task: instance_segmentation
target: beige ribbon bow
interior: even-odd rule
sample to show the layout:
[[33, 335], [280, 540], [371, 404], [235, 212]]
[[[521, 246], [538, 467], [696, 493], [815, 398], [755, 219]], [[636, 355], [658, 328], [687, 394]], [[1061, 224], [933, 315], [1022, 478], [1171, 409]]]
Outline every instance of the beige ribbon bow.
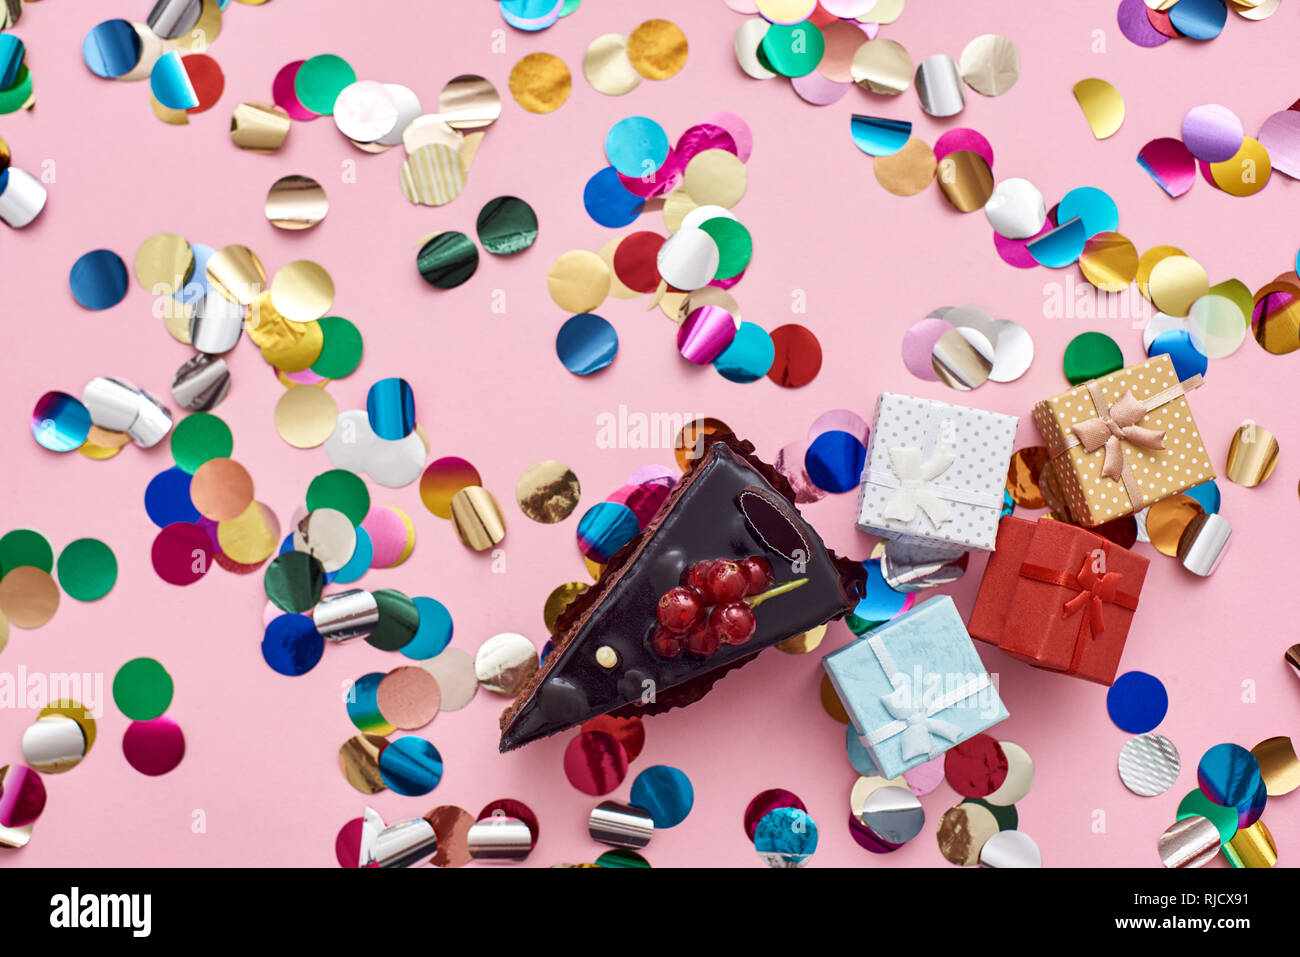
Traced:
[[1164, 432], [1142, 427], [1138, 424], [1148, 411], [1147, 405], [1137, 399], [1129, 389], [1104, 412], [1099, 411], [1098, 417], [1072, 425], [1071, 429], [1087, 452], [1092, 452], [1104, 446], [1105, 452], [1101, 475], [1117, 481], [1122, 479], [1125, 463], [1122, 440], [1150, 450], [1164, 450]]

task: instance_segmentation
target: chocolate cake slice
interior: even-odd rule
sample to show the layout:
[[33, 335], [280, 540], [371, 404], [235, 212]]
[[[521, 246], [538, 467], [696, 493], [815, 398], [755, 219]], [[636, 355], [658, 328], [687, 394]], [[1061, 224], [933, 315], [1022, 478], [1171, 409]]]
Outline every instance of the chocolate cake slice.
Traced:
[[602, 714], [653, 714], [698, 701], [726, 671], [745, 665], [760, 650], [846, 614], [861, 597], [865, 575], [861, 564], [836, 557], [794, 508], [794, 493], [785, 478], [753, 455], [754, 447], [728, 433], [706, 436], [703, 450], [653, 520], [609, 561], [599, 580], [573, 602], [557, 620], [551, 653], [501, 718], [503, 753]]

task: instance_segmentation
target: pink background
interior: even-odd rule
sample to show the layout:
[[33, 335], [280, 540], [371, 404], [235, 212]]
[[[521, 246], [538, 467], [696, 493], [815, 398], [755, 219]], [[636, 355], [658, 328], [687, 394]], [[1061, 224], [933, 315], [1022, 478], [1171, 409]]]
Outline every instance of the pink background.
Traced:
[[[360, 796], [338, 774], [336, 748], [355, 731], [339, 698], [348, 680], [407, 661], [360, 644], [330, 648], [316, 671], [296, 680], [273, 674], [258, 653], [264, 601], [260, 579], [215, 572], [189, 589], [165, 585], [151, 570], [143, 488], [171, 460], [165, 446], [100, 462], [42, 451], [28, 435], [27, 412], [46, 389], [78, 393], [91, 376], [118, 375], [165, 396], [174, 370], [191, 352], [169, 338], [139, 285], [112, 311], [86, 313], [68, 295], [67, 271], [79, 254], [102, 245], [130, 260], [145, 237], [167, 230], [215, 247], [244, 242], [273, 270], [298, 257], [320, 261], [336, 280], [335, 313], [353, 318], [367, 339], [359, 372], [330, 386], [342, 409], [360, 407], [373, 380], [398, 374], [411, 381], [434, 454], [470, 458], [506, 511], [508, 573], [497, 574], [420, 504], [417, 486], [372, 493], [415, 519], [419, 544], [405, 566], [366, 575], [361, 584], [439, 597], [455, 616], [454, 645], [472, 652], [492, 634], [519, 630], [543, 645], [542, 601], [557, 584], [587, 578], [572, 535], [579, 515], [646, 462], [672, 463], [670, 451], [597, 449], [595, 417], [602, 412], [704, 412], [727, 421], [769, 458], [833, 407], [868, 415], [880, 390], [903, 391], [1021, 415], [1020, 446], [1039, 443], [1027, 412], [1035, 399], [1062, 391], [1061, 350], [1080, 331], [1102, 328], [1122, 344], [1127, 362], [1142, 359], [1140, 335], [1127, 320], [1045, 319], [1046, 286], [1070, 272], [1017, 271], [998, 260], [984, 216], [955, 214], [935, 190], [905, 200], [883, 192], [847, 132], [852, 111], [910, 119], [928, 143], [953, 125], [979, 128], [996, 149], [995, 176], [1027, 176], [1050, 200], [1085, 183], [1106, 188], [1122, 208], [1120, 228], [1141, 248], [1171, 242], [1202, 261], [1214, 282], [1236, 276], [1255, 289], [1295, 262], [1294, 184], [1278, 175], [1256, 199], [1233, 199], [1202, 182], [1174, 203], [1133, 162], [1146, 140], [1177, 134], [1184, 111], [1203, 102], [1221, 102], [1241, 115], [1248, 133], [1296, 96], [1273, 66], [1294, 56], [1295, 6], [1260, 24], [1232, 16], [1219, 40], [1136, 49], [1117, 31], [1113, 2], [1054, 4], [1050, 14], [992, 0], [915, 4], [881, 34], [904, 43], [916, 61], [990, 31], [1010, 36], [1023, 58], [1020, 83], [997, 100], [970, 93], [964, 114], [942, 123], [923, 115], [911, 90], [892, 100], [855, 91], [823, 109], [801, 102], [784, 80], [752, 81], [735, 66], [731, 38], [741, 19], [719, 2], [589, 3], [539, 36], [509, 30], [490, 2], [357, 4], [331, 0], [231, 7], [212, 53], [227, 75], [221, 102], [183, 129], [162, 125], [150, 111], [147, 87], [96, 80], [79, 60], [82, 35], [105, 15], [146, 16], [149, 3], [55, 0], [29, 5], [17, 32], [26, 41], [39, 106], [0, 123], [16, 164], [36, 173], [48, 159], [57, 173], [45, 214], [25, 232], [0, 231], [6, 366], [0, 384], [4, 527], [35, 526], [60, 547], [86, 534], [110, 542], [121, 564], [117, 588], [93, 605], [65, 599], [54, 621], [36, 632], [14, 630], [0, 663], [5, 670], [103, 672], [106, 697], [118, 666], [137, 655], [158, 657], [176, 679], [171, 715], [186, 731], [188, 754], [176, 772], [151, 780], [130, 769], [119, 750], [127, 720], [108, 701], [93, 752], [71, 773], [46, 777], [50, 802], [27, 850], [0, 853], [0, 864], [334, 865], [334, 834], [369, 801], [391, 822], [449, 802], [476, 811], [497, 797], [525, 800], [543, 823], [532, 864], [591, 861], [603, 850], [585, 835], [591, 799], [568, 785], [559, 760], [570, 733], [501, 757], [494, 746], [502, 700], [486, 693], [423, 730], [447, 763], [442, 784], [427, 797]], [[1216, 468], [1222, 469], [1231, 432], [1248, 416], [1276, 433], [1284, 451], [1278, 472], [1258, 490], [1219, 480], [1235, 546], [1214, 578], [1200, 581], [1143, 545], [1154, 561], [1123, 665], [1160, 675], [1172, 701], [1161, 731], [1179, 746], [1185, 766], [1172, 792], [1147, 800], [1123, 789], [1114, 762], [1127, 736], [1108, 721], [1103, 687], [1030, 669], [981, 644], [1012, 716], [994, 732], [1025, 747], [1036, 761], [1036, 782], [1019, 815], [1050, 865], [1158, 865], [1154, 842], [1195, 780], [1195, 763], [1208, 746], [1292, 733], [1300, 716], [1300, 686], [1281, 656], [1295, 635], [1286, 600], [1294, 591], [1296, 358], [1270, 357], [1249, 340], [1235, 356], [1215, 363], [1192, 403]], [[746, 318], [768, 327], [802, 321], [819, 335], [827, 358], [819, 378], [802, 390], [732, 384], [677, 357], [671, 324], [642, 300], [605, 303], [622, 343], [613, 367], [588, 380], [566, 374], [553, 354], [562, 314], [544, 291], [549, 264], [568, 248], [597, 249], [616, 233], [592, 223], [580, 204], [583, 184], [601, 165], [605, 130], [627, 114], [652, 116], [673, 136], [720, 108], [745, 116], [756, 136], [747, 195], [735, 211], [755, 235], [756, 258], [736, 293]], [[746, 803], [763, 788], [785, 787], [801, 795], [822, 832], [813, 866], [943, 865], [932, 829], [957, 796], [944, 785], [923, 800], [930, 821], [921, 837], [889, 858], [862, 851], [847, 834], [848, 793], [857, 775], [844, 758], [844, 730], [819, 705], [820, 653], [796, 658], [771, 650], [691, 709], [648, 720], [648, 745], [614, 798], [625, 798], [636, 771], [657, 762], [679, 766], [695, 783], [695, 810], [680, 827], [657, 834], [645, 854], [654, 865], [760, 865], [740, 826]], [[397, 188], [401, 149], [377, 157], [356, 152], [327, 119], [294, 126], [286, 148], [271, 157], [238, 151], [226, 136], [231, 109], [242, 100], [268, 100], [272, 77], [284, 62], [330, 51], [348, 58], [360, 77], [407, 84], [434, 110], [438, 89], [456, 73], [483, 73], [505, 93], [512, 64], [537, 50], [559, 54], [575, 73], [571, 99], [554, 115], [529, 115], [509, 99], [478, 153], [464, 196], [440, 210], [408, 205]], [[1040, 357], [1023, 380], [963, 396], [908, 375], [898, 355], [903, 331], [935, 306], [977, 302], [1030, 328]], [[281, 390], [253, 347], [232, 353], [233, 392], [220, 409], [262, 499], [286, 521], [327, 456], [289, 449], [274, 432], [271, 410]], [[484, 257], [476, 276], [454, 292], [426, 287], [413, 267], [417, 239], [437, 229], [471, 230], [481, 204], [504, 193], [530, 200], [542, 221], [538, 244], [516, 259]], [[587, 43], [656, 15], [677, 21], [690, 39], [690, 61], [678, 76], [612, 99], [593, 92], [580, 73]], [[530, 523], [513, 504], [513, 486], [526, 465], [547, 457], [570, 463], [584, 485], [579, 512], [555, 528]], [[318, 177], [332, 201], [327, 221], [302, 235], [272, 229], [261, 212], [267, 186], [290, 172]], [[1127, 96], [1128, 118], [1112, 140], [1094, 141], [1069, 91], [1084, 76], [1106, 77]], [[853, 494], [831, 497], [805, 511], [833, 548], [862, 559], [873, 542], [853, 529]], [[21, 761], [20, 738], [34, 711], [0, 711], [0, 762]], [[1264, 814], [1285, 860], [1300, 824], [1272, 808]], [[952, 592], [968, 613], [984, 560]], [[852, 637], [837, 623], [820, 650], [830, 651]], [[794, 290], [807, 291], [807, 315], [791, 315]], [[505, 290], [507, 314], [491, 312], [494, 291]], [[341, 182], [342, 163], [355, 164], [356, 184]], [[663, 229], [656, 214], [631, 228]], [[201, 808], [207, 833], [190, 831]]]

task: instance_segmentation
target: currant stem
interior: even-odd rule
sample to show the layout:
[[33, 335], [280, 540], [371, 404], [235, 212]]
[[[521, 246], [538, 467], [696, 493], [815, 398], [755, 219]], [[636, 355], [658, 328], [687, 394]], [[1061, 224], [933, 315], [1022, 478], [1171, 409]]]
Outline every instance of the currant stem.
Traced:
[[804, 577], [776, 586], [761, 594], [743, 599], [752, 609], [768, 599], [793, 591], [808, 583], [809, 579]]

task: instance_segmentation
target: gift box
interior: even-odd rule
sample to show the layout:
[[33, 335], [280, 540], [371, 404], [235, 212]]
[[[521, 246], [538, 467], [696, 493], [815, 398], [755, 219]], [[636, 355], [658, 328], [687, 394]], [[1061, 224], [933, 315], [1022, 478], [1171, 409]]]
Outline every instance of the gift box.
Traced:
[[1018, 421], [1017, 417], [892, 393], [881, 393], [870, 432], [858, 510], [858, 527], [884, 538], [939, 545], [933, 554], [953, 556], [969, 549], [991, 550], [995, 543], [998, 519], [1002, 508], [1007, 471]]
[[1215, 474], [1184, 394], [1201, 385], [1200, 375], [1181, 382], [1168, 355], [1161, 354], [1138, 364], [1084, 384], [1034, 405], [1034, 419], [1048, 448], [1055, 477], [1061, 487], [1073, 521], [1091, 527], [1140, 510], [1153, 503], [1215, 478]]
[[859, 736], [883, 778], [890, 779], [937, 756], [1008, 717], [992, 679], [986, 671], [950, 597], [938, 596], [923, 602], [852, 643], [824, 657], [823, 665]]
[[989, 561], [969, 623], [971, 636], [997, 644], [1001, 649], [1036, 666], [1069, 674], [1110, 686], [1114, 680], [1149, 564], [1148, 560], [1087, 530], [1045, 517], [1035, 523], [1010, 516], [1002, 521], [995, 550]]

